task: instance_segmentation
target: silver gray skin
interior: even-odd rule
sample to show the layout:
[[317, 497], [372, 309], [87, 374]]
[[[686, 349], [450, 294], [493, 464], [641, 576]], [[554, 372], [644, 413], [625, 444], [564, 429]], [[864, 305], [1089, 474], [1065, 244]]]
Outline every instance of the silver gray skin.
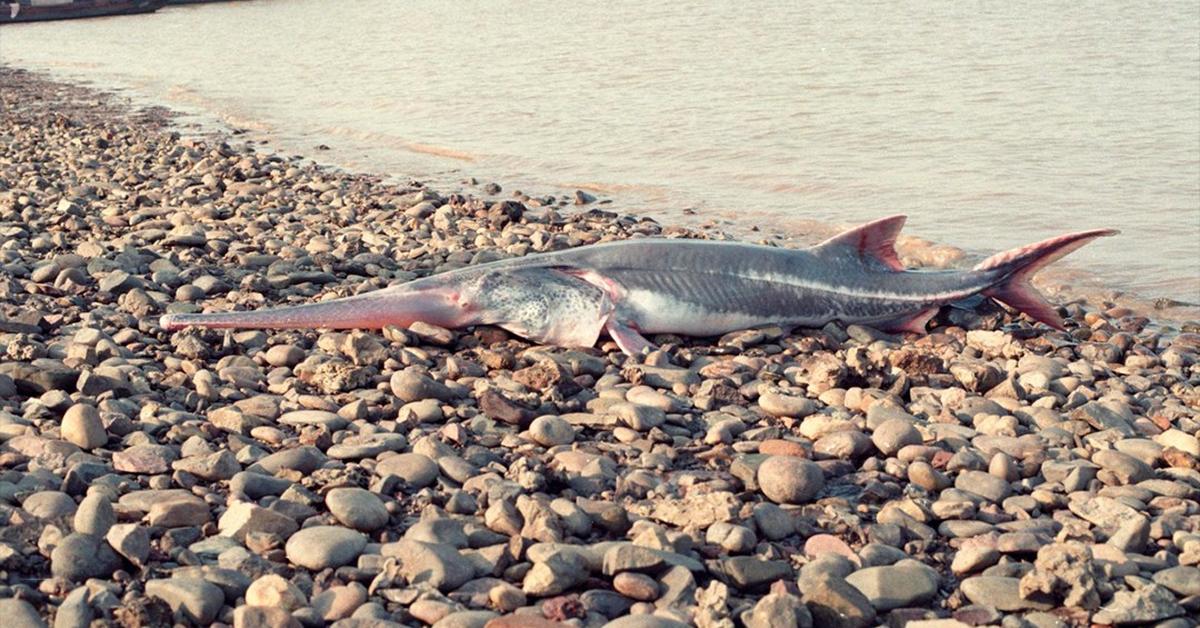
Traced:
[[801, 250], [706, 240], [640, 239], [607, 243], [468, 267], [367, 294], [314, 304], [247, 312], [166, 315], [160, 324], [169, 331], [187, 326], [259, 328], [377, 328], [419, 321], [454, 328], [482, 324], [498, 325], [518, 335], [547, 344], [591, 346], [605, 330], [626, 353], [639, 353], [652, 345], [641, 334], [667, 333], [707, 337], [765, 324], [818, 327], [832, 321], [919, 332], [941, 306], [980, 293], [989, 294], [1056, 328], [1063, 324], [1053, 309], [1028, 285], [1029, 277], [1043, 266], [1095, 238], [1116, 232], [1097, 230], [1063, 236], [994, 256], [969, 271], [905, 271], [896, 257], [893, 244], [905, 217], [893, 216], [852, 229], [817, 246]]

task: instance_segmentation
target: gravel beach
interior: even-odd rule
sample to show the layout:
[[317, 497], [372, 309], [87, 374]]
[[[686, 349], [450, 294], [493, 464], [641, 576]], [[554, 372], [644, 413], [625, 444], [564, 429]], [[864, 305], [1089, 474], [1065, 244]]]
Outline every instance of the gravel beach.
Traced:
[[[855, 326], [807, 330], [753, 329], [710, 340], [656, 336], [661, 350], [628, 359], [608, 340], [595, 349], [542, 348], [489, 327], [455, 331], [425, 325], [371, 332], [162, 331], [157, 321], [163, 313], [255, 308], [359, 293], [468, 264], [636, 236], [722, 237], [714, 232], [664, 226], [580, 193], [572, 198], [537, 197], [470, 181], [456, 194], [321, 167], [214, 134], [181, 137], [169, 114], [18, 70], [0, 68], [0, 549], [0, 621], [6, 628], [183, 625], [492, 628], [566, 625], [623, 628], [719, 627], [1200, 626], [1200, 333], [1165, 333], [1130, 309], [1080, 301], [1064, 306], [1069, 332], [1051, 331], [989, 304], [941, 312], [929, 335], [898, 337]], [[901, 251], [910, 264], [954, 262], [937, 246]]]

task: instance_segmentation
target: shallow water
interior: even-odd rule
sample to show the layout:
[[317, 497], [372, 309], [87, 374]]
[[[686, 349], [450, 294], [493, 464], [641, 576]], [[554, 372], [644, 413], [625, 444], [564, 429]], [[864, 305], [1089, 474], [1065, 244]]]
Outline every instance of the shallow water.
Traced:
[[981, 254], [1074, 230], [1098, 227], [1122, 228], [1122, 237], [1099, 241], [1072, 255], [1061, 277], [1139, 294], [1200, 303], [1200, 3], [948, 3], [918, 10], [889, 3], [711, 2], [504, 3], [367, 0], [253, 0], [166, 8], [153, 15], [12, 26], [0, 29], [0, 62], [86, 81], [246, 130], [277, 147], [352, 168], [443, 183], [474, 177], [539, 194], [584, 188], [615, 198], [623, 208], [675, 219], [691, 208], [701, 218], [731, 219], [739, 226], [792, 234], [814, 221], [854, 223], [897, 212], [910, 215], [908, 232]]

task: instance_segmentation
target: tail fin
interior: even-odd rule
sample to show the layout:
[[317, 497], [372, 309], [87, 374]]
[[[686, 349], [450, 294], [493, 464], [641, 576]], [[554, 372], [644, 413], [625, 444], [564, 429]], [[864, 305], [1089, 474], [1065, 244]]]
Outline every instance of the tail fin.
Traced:
[[997, 254], [988, 258], [975, 267], [975, 271], [999, 271], [1001, 275], [999, 282], [984, 293], [1056, 329], [1063, 330], [1063, 321], [1054, 308], [1029, 282], [1039, 270], [1099, 237], [1117, 235], [1118, 230], [1100, 229], [1065, 235]]

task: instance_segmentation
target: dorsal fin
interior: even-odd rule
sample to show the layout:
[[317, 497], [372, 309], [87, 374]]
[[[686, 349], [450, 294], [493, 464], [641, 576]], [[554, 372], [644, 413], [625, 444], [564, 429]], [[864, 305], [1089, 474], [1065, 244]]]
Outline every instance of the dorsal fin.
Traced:
[[906, 215], [896, 215], [870, 222], [848, 230], [817, 245], [813, 250], [818, 254], [822, 252], [839, 253], [849, 249], [865, 261], [870, 260], [878, 263], [889, 269], [899, 271], [905, 270], [899, 259], [895, 250], [895, 242], [906, 220]]

